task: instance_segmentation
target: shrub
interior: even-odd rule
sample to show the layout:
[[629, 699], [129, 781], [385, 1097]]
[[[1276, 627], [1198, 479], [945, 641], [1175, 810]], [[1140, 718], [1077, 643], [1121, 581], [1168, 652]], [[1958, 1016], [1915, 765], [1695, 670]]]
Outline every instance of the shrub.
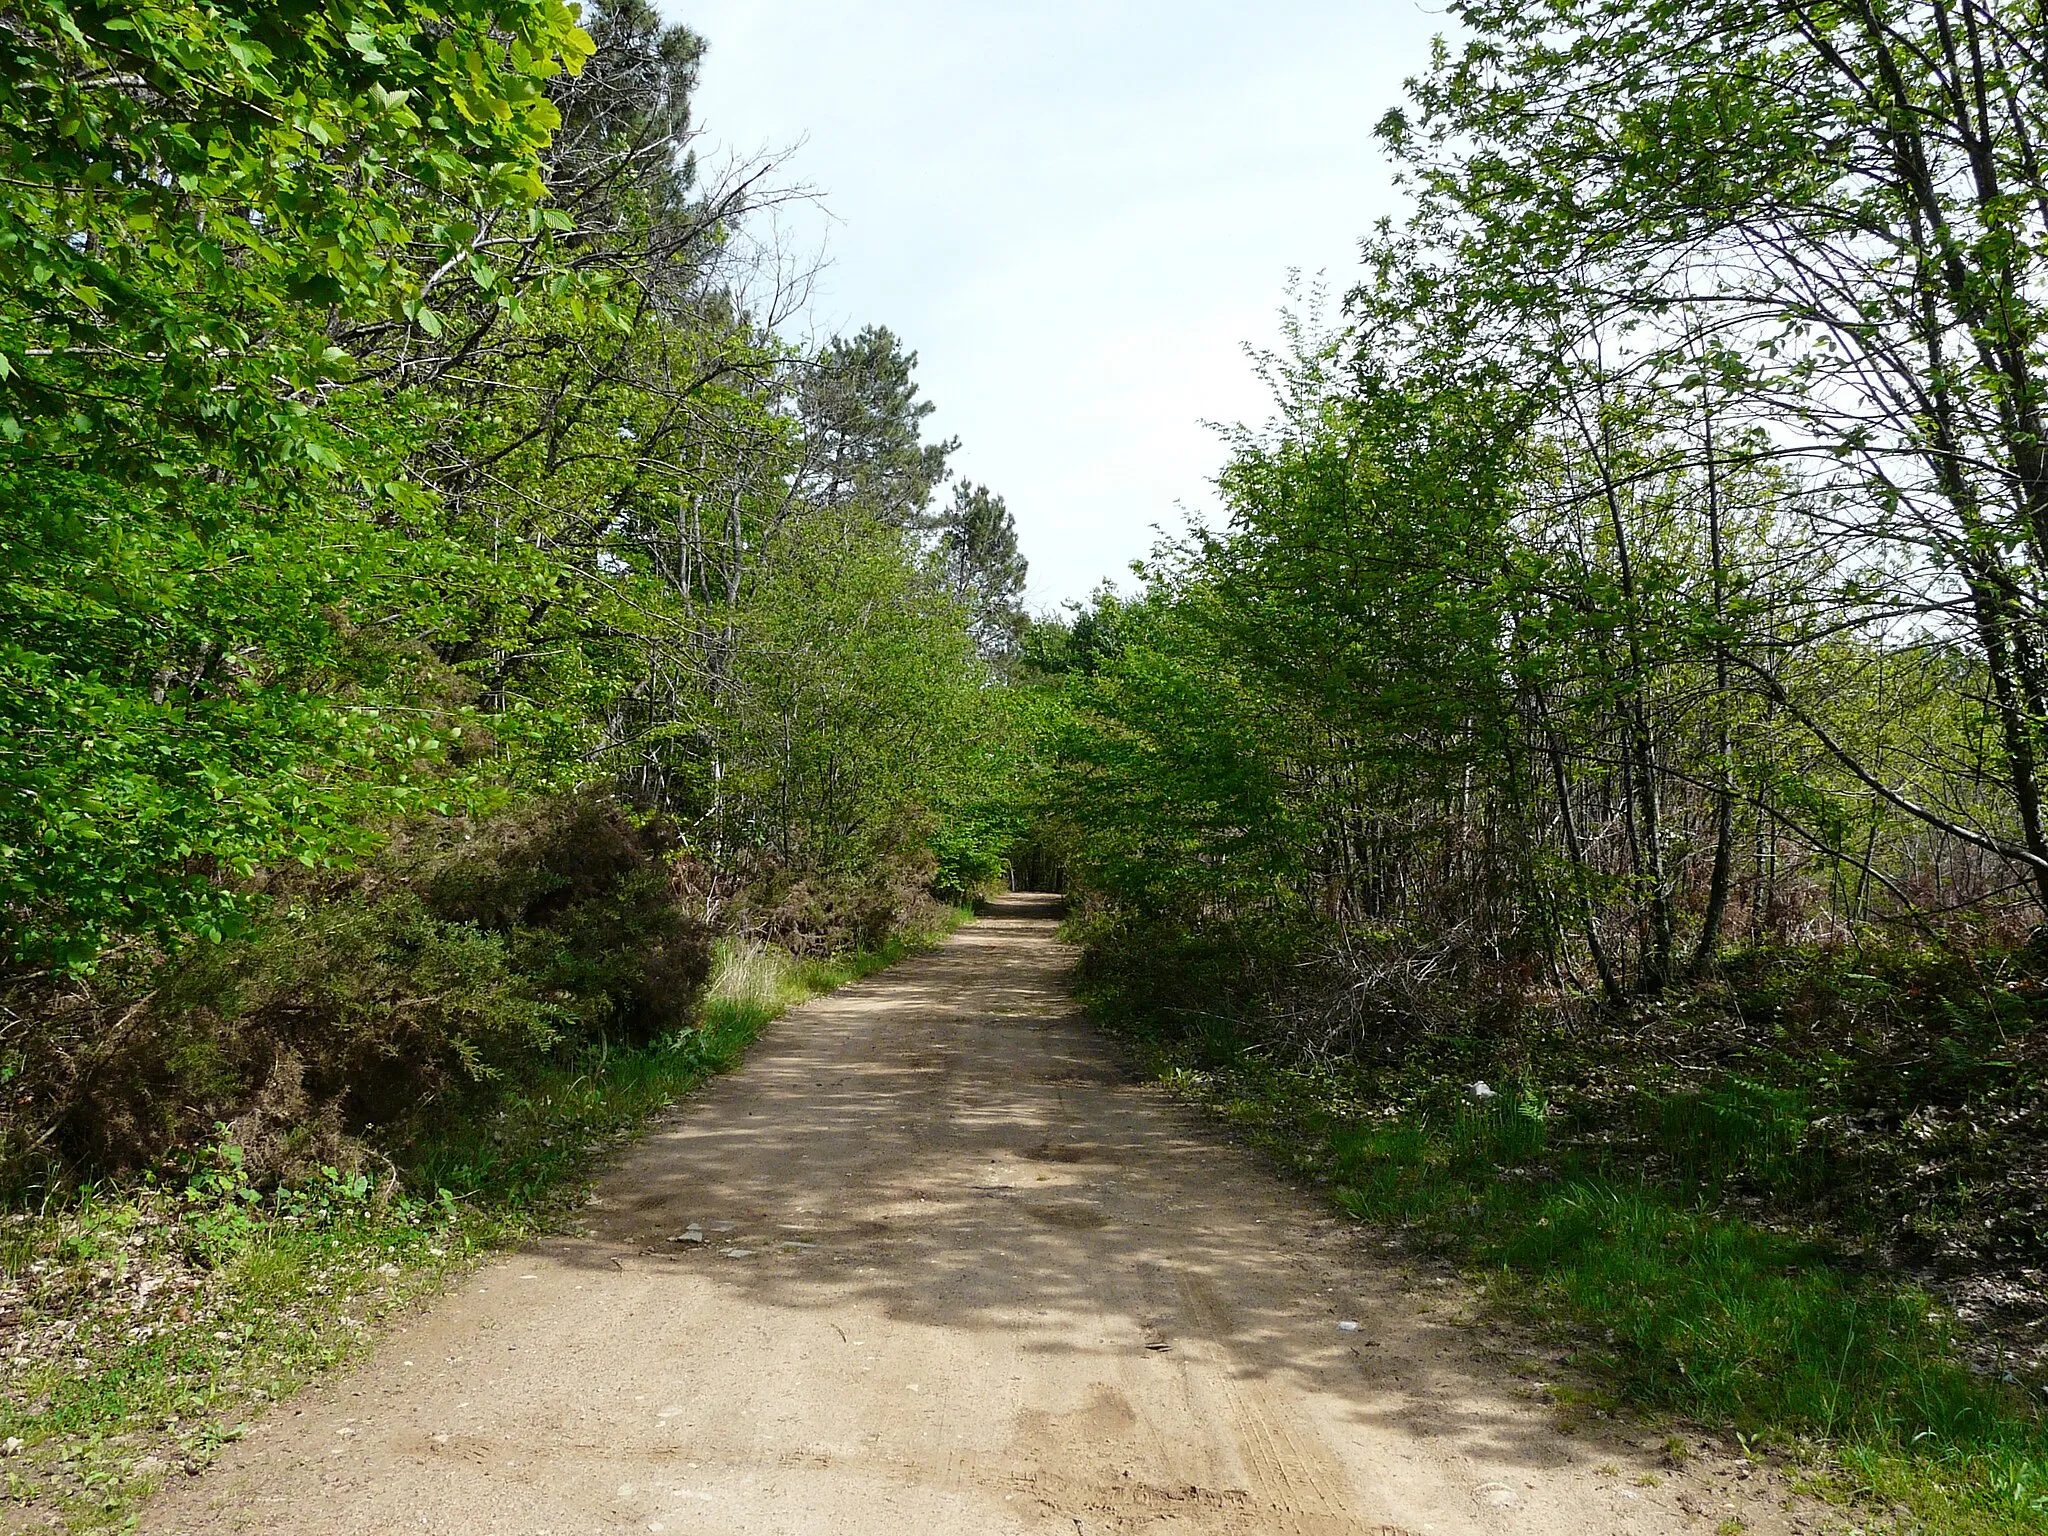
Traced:
[[931, 894], [938, 865], [923, 829], [905, 827], [882, 832], [859, 861], [837, 866], [808, 865], [763, 854], [742, 870], [738, 891], [726, 913], [726, 925], [741, 938], [773, 943], [804, 959], [880, 948], [897, 932], [934, 928], [944, 910]]
[[709, 932], [670, 895], [674, 834], [597, 794], [538, 799], [480, 824], [444, 819], [404, 828], [379, 859], [347, 880], [273, 889], [271, 911], [244, 936], [150, 966], [145, 956], [93, 983], [18, 981], [10, 1000], [9, 1109], [0, 1165], [16, 1184], [85, 1169], [100, 1174], [193, 1152], [224, 1126], [259, 1180], [291, 1179], [321, 1165], [355, 1166], [379, 1131], [504, 1079], [515, 1080], [591, 1041], [639, 1044], [690, 1025], [710, 966]]

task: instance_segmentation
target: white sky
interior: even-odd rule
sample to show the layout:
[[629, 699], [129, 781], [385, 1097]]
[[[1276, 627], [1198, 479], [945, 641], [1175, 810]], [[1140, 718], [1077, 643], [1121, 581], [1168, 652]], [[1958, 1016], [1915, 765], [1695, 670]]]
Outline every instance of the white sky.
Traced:
[[819, 335], [883, 323], [915, 350], [934, 435], [962, 438], [955, 470], [1000, 492], [1018, 520], [1034, 608], [1081, 596], [1152, 547], [1154, 525], [1180, 526], [1178, 505], [1204, 509], [1222, 452], [1202, 420], [1263, 420], [1266, 402], [1240, 347], [1272, 340], [1289, 269], [1326, 273], [1340, 291], [1355, 273], [1357, 239], [1397, 204], [1370, 127], [1420, 69], [1445, 18], [1411, 0], [1038, 0], [1031, 4], [976, 0], [660, 0], [711, 43], [696, 111], [707, 156], [797, 147], [785, 175], [819, 190], [823, 204], [788, 216], [798, 246], [828, 251], [807, 321]]

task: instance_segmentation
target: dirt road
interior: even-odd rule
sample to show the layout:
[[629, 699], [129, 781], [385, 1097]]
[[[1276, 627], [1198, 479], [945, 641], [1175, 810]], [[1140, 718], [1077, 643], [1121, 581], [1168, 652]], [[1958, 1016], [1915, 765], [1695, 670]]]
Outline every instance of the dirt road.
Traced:
[[743, 1067], [679, 1108], [606, 1180], [584, 1230], [490, 1265], [343, 1376], [278, 1409], [207, 1474], [164, 1490], [143, 1521], [146, 1532], [434, 1533], [574, 1536], [625, 1531], [720, 1536], [987, 1536], [991, 1533], [1212, 1533], [1709, 1532], [1737, 1513], [1755, 1530], [1786, 1529], [1766, 1479], [1702, 1457], [1675, 1473], [1653, 1449], [1559, 1432], [1554, 1411], [1453, 1317], [1455, 1287], [1371, 1252], [1358, 1234], [1128, 1072], [1077, 1013], [1047, 907], [1015, 897], [935, 951], [801, 1009], [773, 1026]]

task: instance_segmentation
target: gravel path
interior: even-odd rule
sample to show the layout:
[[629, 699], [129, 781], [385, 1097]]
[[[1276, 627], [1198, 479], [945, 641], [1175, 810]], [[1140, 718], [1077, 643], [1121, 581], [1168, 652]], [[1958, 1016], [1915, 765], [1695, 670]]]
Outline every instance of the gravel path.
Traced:
[[990, 1536], [994, 1533], [1628, 1533], [1792, 1530], [1773, 1479], [1707, 1455], [1674, 1470], [1649, 1445], [1565, 1433], [1511, 1351], [1460, 1320], [1456, 1285], [1390, 1256], [1125, 1068], [1072, 1004], [1067, 951], [1044, 899], [1013, 897], [933, 951], [786, 1015], [747, 1060], [668, 1116], [605, 1182], [581, 1230], [491, 1265], [377, 1347], [362, 1365], [276, 1409], [205, 1475], [168, 1487], [147, 1510], [143, 1531], [560, 1536], [632, 1531], [724, 1536]]

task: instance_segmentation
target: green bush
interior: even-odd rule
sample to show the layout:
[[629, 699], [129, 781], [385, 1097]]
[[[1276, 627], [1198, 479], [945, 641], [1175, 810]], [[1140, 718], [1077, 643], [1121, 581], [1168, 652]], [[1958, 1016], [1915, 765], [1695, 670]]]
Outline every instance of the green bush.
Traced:
[[997, 810], [962, 816], [942, 827], [931, 839], [936, 866], [931, 889], [943, 900], [969, 903], [1002, 887], [1009, 868], [1009, 852], [1019, 836], [1014, 816]]

